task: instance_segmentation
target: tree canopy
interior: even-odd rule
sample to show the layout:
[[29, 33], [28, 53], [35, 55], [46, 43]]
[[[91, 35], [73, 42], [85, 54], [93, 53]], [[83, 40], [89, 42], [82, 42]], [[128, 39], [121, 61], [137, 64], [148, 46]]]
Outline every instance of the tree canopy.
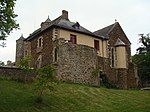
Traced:
[[133, 57], [133, 61], [136, 65], [137, 63], [138, 70], [138, 74], [141, 80], [142, 84], [149, 83], [150, 83], [149, 80], [150, 82], [150, 36], [149, 36], [150, 34], [145, 35], [143, 34], [138, 35], [140, 36], [140, 40], [139, 38], [141, 45], [137, 50], [137, 55], [136, 53]]
[[6, 40], [6, 38], [10, 33], [13, 29], [18, 29], [19, 27], [19, 23], [18, 25], [15, 19], [17, 16], [14, 12], [14, 8], [16, 0], [0, 0], [0, 40]]
[[138, 53], [141, 54], [145, 53], [150, 52], [150, 34], [144, 35], [145, 34], [140, 34], [138, 35], [142, 37], [138, 40], [141, 40], [138, 42], [142, 43], [142, 46], [137, 49]]

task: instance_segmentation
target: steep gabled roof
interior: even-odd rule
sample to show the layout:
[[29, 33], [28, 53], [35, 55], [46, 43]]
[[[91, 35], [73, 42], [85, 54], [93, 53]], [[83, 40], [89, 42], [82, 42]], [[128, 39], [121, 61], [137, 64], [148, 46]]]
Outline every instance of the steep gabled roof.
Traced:
[[94, 32], [93, 33], [97, 35], [103, 36], [107, 38], [108, 38], [108, 35], [112, 30], [115, 26], [115, 25], [119, 23], [117, 22], [115, 23], [101, 29]]
[[115, 22], [115, 23], [101, 29], [94, 32], [92, 32], [96, 35], [98, 35], [104, 38], [105, 38], [109, 39], [109, 35], [111, 32], [117, 25], [120, 26], [121, 30], [122, 30], [126, 37], [126, 38], [130, 44], [131, 44], [131, 43], [127, 37], [123, 30], [118, 22]]
[[69, 21], [68, 17], [66, 20], [63, 16], [63, 15], [60, 16], [49, 23], [49, 26], [45, 29], [43, 30], [40, 28], [35, 31], [31, 34], [29, 35], [30, 36], [25, 39], [27, 40], [31, 40], [32, 39], [37, 35], [48, 29], [52, 27], [56, 27], [71, 31], [72, 31], [84, 34], [96, 37], [97, 38], [105, 39], [101, 37], [102, 36], [96, 35], [90, 31], [85, 28], [81, 26], [80, 25], [77, 21], [76, 23], [74, 22]]

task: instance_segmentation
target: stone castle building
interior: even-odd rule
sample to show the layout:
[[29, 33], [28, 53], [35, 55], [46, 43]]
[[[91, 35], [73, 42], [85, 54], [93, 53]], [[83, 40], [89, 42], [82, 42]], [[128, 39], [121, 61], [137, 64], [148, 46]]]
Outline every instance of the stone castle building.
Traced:
[[52, 64], [55, 65], [57, 73], [57, 78], [64, 81], [84, 83], [92, 84], [96, 84], [96, 85], [100, 84], [100, 80], [99, 76], [93, 76], [92, 71], [98, 66], [100, 66], [106, 74], [109, 80], [109, 82], [117, 84], [121, 88], [125, 88], [137, 86], [137, 81], [138, 77], [136, 71], [136, 66], [132, 63], [131, 56], [131, 44], [129, 40], [118, 22], [96, 31], [92, 32], [83, 27], [77, 22], [71, 22], [68, 17], [68, 12], [63, 9], [62, 15], [52, 21], [48, 18], [46, 21], [41, 23], [41, 27], [35, 31], [26, 38], [20, 37], [16, 42], [16, 62], [22, 58], [27, 55], [31, 55], [32, 59], [30, 63], [30, 67], [39, 68], [48, 64]]

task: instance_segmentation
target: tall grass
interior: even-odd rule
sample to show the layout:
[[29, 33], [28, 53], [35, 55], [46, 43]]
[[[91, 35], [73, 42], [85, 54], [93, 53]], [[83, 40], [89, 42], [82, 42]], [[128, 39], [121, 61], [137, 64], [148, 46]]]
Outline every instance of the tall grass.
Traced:
[[20, 83], [13, 81], [0, 80], [0, 112], [150, 112], [150, 91], [132, 90], [127, 90], [109, 89], [101, 87], [94, 87], [86, 85], [78, 84], [73, 84], [63, 83], [56, 85], [54, 85], [55, 90], [52, 92], [47, 92], [44, 96], [44, 103], [40, 106], [35, 105], [34, 102], [34, 98], [36, 94], [34, 93], [33, 88], [33, 84], [28, 84]]

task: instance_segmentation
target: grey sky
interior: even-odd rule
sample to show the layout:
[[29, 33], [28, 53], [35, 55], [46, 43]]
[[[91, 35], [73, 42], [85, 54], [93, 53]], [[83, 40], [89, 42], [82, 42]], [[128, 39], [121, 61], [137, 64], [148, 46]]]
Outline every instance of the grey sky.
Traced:
[[45, 21], [49, 15], [50, 19], [52, 20], [61, 15], [61, 11], [66, 9], [69, 13], [69, 19], [74, 22], [78, 21], [82, 26], [90, 30], [90, 31], [94, 31], [102, 28], [114, 23], [116, 18], [118, 22], [119, 22], [127, 36], [131, 42], [132, 43], [131, 48], [132, 55], [136, 53], [136, 48], [140, 45], [136, 44], [138, 43], [138, 34], [141, 33], [150, 33], [150, 0], [29, 0], [31, 1], [23, 0], [17, 0], [15, 8], [15, 13], [19, 14], [18, 15], [17, 20], [20, 25], [21, 29], [16, 31], [14, 30], [11, 34], [7, 39], [6, 44], [7, 42], [7, 47], [4, 48], [0, 47], [0, 62], [1, 60], [6, 62], [8, 60], [15, 61], [16, 43], [16, 39], [17, 39], [21, 36], [22, 32], [25, 38], [26, 37], [35, 30], [40, 27], [41, 22]]

